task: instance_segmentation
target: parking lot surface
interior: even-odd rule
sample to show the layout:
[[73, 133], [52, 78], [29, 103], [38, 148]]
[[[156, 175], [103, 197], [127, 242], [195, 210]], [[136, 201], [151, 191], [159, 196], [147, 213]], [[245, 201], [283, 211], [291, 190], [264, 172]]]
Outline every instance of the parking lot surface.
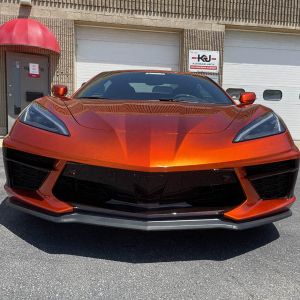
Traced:
[[3, 187], [5, 180], [2, 157], [0, 153], [0, 299], [148, 299], [300, 299], [300, 183], [298, 178], [296, 193], [299, 199], [293, 208], [293, 217], [264, 227], [241, 232], [236, 232], [220, 230], [168, 232], [139, 232], [73, 224], [53, 224], [8, 208], [3, 202], [6, 196]]

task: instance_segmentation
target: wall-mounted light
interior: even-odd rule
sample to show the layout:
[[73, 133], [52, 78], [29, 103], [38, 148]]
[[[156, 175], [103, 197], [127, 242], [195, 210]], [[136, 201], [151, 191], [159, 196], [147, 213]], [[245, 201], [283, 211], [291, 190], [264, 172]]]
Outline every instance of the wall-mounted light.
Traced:
[[20, 0], [20, 5], [32, 6], [32, 1], [30, 0]]

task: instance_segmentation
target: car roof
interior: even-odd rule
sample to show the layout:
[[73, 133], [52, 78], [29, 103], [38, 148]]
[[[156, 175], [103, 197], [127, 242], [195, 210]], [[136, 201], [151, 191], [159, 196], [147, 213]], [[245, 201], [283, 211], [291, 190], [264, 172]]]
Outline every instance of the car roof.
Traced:
[[163, 73], [172, 74], [185, 75], [189, 75], [203, 77], [208, 77], [205, 75], [201, 74], [192, 72], [176, 71], [168, 70], [154, 69], [127, 69], [129, 70], [124, 69], [124, 70], [105, 71], [104, 71], [98, 74], [99, 75], [105, 73], [113, 74], [124, 73]]

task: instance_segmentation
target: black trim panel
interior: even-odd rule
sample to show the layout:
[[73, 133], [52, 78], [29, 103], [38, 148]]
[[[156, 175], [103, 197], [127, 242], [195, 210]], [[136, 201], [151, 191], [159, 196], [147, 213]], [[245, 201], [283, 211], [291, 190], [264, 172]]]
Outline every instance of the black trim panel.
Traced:
[[7, 183], [8, 186], [14, 189], [22, 189], [28, 191], [35, 191], [39, 189], [55, 166], [57, 160], [52, 158], [41, 156], [4, 147], [3, 150], [3, 155], [4, 165], [6, 173]]
[[257, 192], [262, 199], [267, 200], [279, 198], [290, 198], [294, 195], [294, 191], [299, 167], [299, 160], [289, 160], [285, 161], [281, 161], [273, 163], [265, 164], [258, 165], [245, 167], [247, 173], [247, 177], [250, 181]]
[[36, 210], [28, 207], [20, 202], [13, 199], [7, 198], [5, 201], [6, 204], [21, 211], [52, 222], [59, 223], [76, 223], [87, 224], [118, 228], [148, 231], [160, 231], [181, 230], [204, 229], [217, 229], [242, 230], [257, 227], [277, 221], [288, 217], [292, 215], [292, 213], [289, 209], [280, 213], [262, 218], [239, 223], [228, 220], [224, 220], [219, 218], [197, 218], [168, 220], [153, 220], [149, 221], [124, 218], [118, 218], [102, 215], [79, 213], [74, 213], [59, 215], [48, 214], [40, 210]]
[[17, 150], [10, 148], [3, 147], [3, 156], [6, 160], [11, 161], [40, 170], [44, 171], [48, 171], [53, 169], [55, 164], [58, 161], [55, 159], [30, 153]]

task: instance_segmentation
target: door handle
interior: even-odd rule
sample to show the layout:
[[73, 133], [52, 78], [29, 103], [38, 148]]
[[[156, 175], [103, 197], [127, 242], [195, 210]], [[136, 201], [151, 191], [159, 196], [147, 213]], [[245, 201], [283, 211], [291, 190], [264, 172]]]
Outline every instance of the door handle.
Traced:
[[15, 115], [19, 115], [21, 111], [21, 89], [20, 91], [21, 83], [21, 76], [20, 67], [20, 63], [21, 62], [17, 61], [15, 63], [16, 68], [14, 68], [14, 81], [18, 90], [17, 94], [15, 91], [14, 96], [14, 111]]

